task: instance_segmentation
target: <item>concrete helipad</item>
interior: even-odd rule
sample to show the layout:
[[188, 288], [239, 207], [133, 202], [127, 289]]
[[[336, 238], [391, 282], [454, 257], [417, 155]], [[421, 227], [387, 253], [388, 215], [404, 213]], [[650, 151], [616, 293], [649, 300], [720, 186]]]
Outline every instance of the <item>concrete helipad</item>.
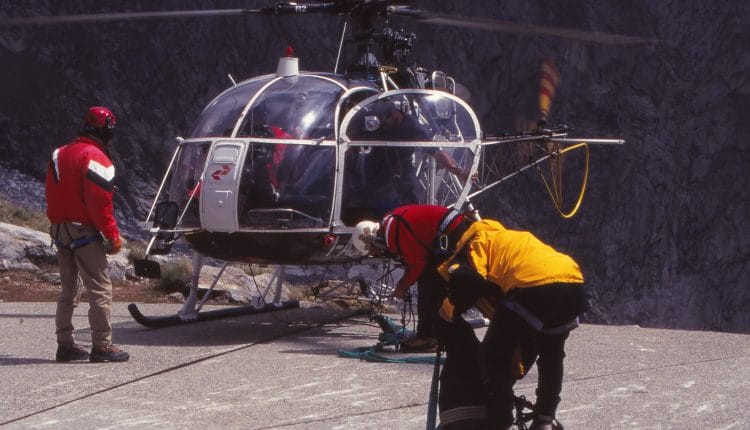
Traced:
[[[424, 429], [432, 367], [428, 364], [384, 364], [339, 357], [336, 351], [375, 344], [379, 329], [364, 317], [338, 310], [302, 309], [159, 329], [144, 328], [131, 319], [123, 302], [114, 306], [115, 342], [131, 353], [131, 362], [116, 364], [61, 364], [54, 362], [54, 303], [0, 303], [0, 428], [17, 429], [215, 429]], [[571, 334], [559, 418], [567, 429], [750, 429], [750, 335], [584, 325]], [[88, 346], [87, 305], [82, 303], [75, 316], [76, 338]], [[154, 315], [176, 313], [176, 305], [140, 305], [145, 314]], [[537, 375], [533, 372], [517, 386], [517, 391], [532, 398]]]

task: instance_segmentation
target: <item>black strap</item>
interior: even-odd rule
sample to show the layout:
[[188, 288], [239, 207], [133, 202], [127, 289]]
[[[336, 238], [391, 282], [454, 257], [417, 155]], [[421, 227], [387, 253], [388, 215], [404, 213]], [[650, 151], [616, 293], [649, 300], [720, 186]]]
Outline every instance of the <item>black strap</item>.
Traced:
[[402, 214], [391, 214], [391, 217], [393, 217], [397, 223], [394, 227], [395, 227], [395, 243], [398, 255], [402, 255], [402, 251], [400, 245], [400, 238], [399, 236], [400, 230], [398, 227], [399, 223], [402, 223], [404, 227], [410, 234], [418, 244], [420, 244], [429, 254], [433, 250], [427, 245], [422, 242], [416, 235], [410, 223], [403, 217], [408, 211], [406, 211]]
[[544, 323], [539, 318], [526, 308], [519, 303], [511, 300], [502, 301], [502, 305], [519, 316], [525, 321], [536, 331], [545, 335], [552, 336], [562, 334], [570, 331], [578, 327], [579, 323], [578, 317], [560, 326], [548, 328], [544, 328]]
[[450, 208], [441, 218], [438, 224], [437, 232], [438, 236], [446, 234], [447, 229], [453, 222], [457, 217], [461, 215], [460, 211], [454, 208]]
[[[446, 231], [458, 216], [462, 215], [460, 211], [454, 208], [450, 208], [441, 218], [437, 227], [435, 240], [431, 246], [422, 242], [416, 235], [410, 223], [403, 216], [409, 211], [406, 211], [401, 214], [393, 214], [389, 215], [398, 223], [402, 223], [405, 229], [409, 232], [416, 242], [422, 246], [430, 255], [447, 250], [447, 240]], [[401, 255], [400, 238], [399, 236], [400, 230], [397, 223], [395, 226], [395, 244], [398, 254]], [[446, 242], [443, 248], [444, 241]]]
[[461, 214], [461, 212], [454, 208], [450, 208], [441, 218], [438, 224], [435, 240], [433, 244], [433, 252], [444, 252], [448, 250], [449, 244], [447, 231], [450, 226]]

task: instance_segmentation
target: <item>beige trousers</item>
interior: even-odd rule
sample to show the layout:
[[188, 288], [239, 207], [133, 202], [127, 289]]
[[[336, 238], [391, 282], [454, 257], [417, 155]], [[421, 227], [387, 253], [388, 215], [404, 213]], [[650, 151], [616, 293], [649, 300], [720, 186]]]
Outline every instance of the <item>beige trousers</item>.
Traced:
[[[112, 286], [108, 272], [108, 262], [102, 240], [94, 240], [85, 245], [72, 249], [58, 248], [58, 257], [62, 288], [57, 304], [56, 317], [56, 329], [57, 343], [62, 346], [71, 346], [74, 342], [72, 317], [81, 295], [82, 287], [86, 289], [89, 302], [88, 318], [91, 331], [92, 347], [105, 348], [111, 344], [112, 329], [111, 319]], [[98, 232], [95, 228], [71, 223], [50, 226], [52, 237], [67, 246], [76, 239], [97, 236]]]

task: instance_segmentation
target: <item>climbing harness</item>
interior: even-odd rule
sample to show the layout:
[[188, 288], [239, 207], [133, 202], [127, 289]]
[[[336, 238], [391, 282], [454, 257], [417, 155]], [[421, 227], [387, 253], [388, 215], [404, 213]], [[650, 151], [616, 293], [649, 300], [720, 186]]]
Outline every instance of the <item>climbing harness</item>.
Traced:
[[[60, 250], [74, 250], [81, 247], [93, 242], [99, 242], [103, 241], [102, 235], [98, 234], [84, 237], [73, 240], [67, 244], [64, 243], [58, 239], [60, 225], [56, 225], [56, 234], [53, 236], [51, 235], [52, 243]], [[71, 237], [70, 233], [68, 229], [67, 225], [64, 225], [69, 237]], [[49, 232], [51, 233], [51, 227]]]
[[57, 239], [53, 239], [53, 243], [58, 249], [73, 250], [77, 249], [90, 243], [98, 241], [102, 241], [101, 235], [96, 235], [94, 236], [90, 236], [77, 239], [71, 242], [67, 245]]

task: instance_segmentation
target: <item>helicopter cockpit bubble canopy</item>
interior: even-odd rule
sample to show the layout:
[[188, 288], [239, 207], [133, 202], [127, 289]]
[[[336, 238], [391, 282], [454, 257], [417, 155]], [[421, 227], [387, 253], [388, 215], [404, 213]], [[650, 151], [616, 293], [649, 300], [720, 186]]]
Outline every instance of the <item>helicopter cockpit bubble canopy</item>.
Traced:
[[177, 225], [181, 228], [225, 232], [248, 230], [326, 229], [330, 226], [333, 206], [336, 154], [337, 119], [342, 117], [339, 111], [353, 106], [356, 102], [381, 91], [372, 84], [331, 74], [302, 73], [291, 77], [268, 75], [244, 81], [226, 90], [212, 101], [202, 112], [190, 137], [180, 144], [173, 166], [167, 199], [178, 203], [182, 215]]
[[444, 91], [413, 89], [382, 92], [372, 84], [335, 75], [301, 73], [293, 77], [264, 76], [240, 83], [223, 92], [203, 111], [191, 136], [180, 144], [175, 160], [167, 199], [178, 203], [181, 214], [177, 228], [233, 233], [240, 231], [346, 231], [364, 219], [376, 220], [397, 206], [418, 203], [462, 206], [468, 194], [469, 179], [477, 169], [481, 133], [476, 115], [464, 101]]

